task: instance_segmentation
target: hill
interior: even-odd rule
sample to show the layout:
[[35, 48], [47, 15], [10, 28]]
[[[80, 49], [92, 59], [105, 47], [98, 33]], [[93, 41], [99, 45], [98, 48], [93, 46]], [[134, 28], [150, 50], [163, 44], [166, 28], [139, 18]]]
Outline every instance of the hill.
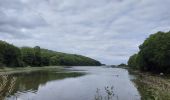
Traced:
[[0, 68], [2, 65], [2, 67], [6, 66], [7, 67], [16, 67], [33, 66], [31, 67], [40, 66], [59, 66], [57, 65], [66, 66], [100, 66], [101, 64], [100, 62], [91, 58], [80, 55], [74, 54], [70, 54], [54, 51], [42, 48], [38, 47], [40, 46], [30, 47], [23, 47], [19, 48], [15, 46], [4, 41], [0, 41]]

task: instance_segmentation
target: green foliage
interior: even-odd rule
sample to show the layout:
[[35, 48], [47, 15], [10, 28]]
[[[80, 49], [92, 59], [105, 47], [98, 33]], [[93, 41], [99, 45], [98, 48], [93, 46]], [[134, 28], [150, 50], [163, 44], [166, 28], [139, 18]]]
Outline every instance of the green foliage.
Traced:
[[100, 62], [90, 58], [79, 55], [72, 54], [68, 54], [59, 52], [51, 51], [53, 50], [42, 49], [38, 46], [36, 46], [33, 48], [28, 47], [24, 47], [20, 48], [20, 49], [14, 46], [2, 41], [0, 41], [0, 66], [9, 66], [13, 67], [28, 66], [48, 66], [53, 65], [53, 66], [57, 65], [74, 66], [97, 66], [102, 64]]
[[140, 69], [145, 71], [158, 72], [170, 73], [170, 32], [157, 32], [157, 33], [150, 35], [150, 37], [145, 40], [143, 44], [139, 46], [140, 51], [139, 51], [137, 59], [139, 59], [135, 62], [136, 57], [130, 57], [129, 61], [130, 65], [135, 66], [135, 64], [139, 65]]
[[128, 67], [135, 68], [133, 69], [138, 69], [138, 65], [139, 67], [138, 62], [138, 54], [135, 54], [131, 56], [128, 61]]
[[126, 67], [127, 65], [123, 63], [122, 63], [117, 66], [119, 67]]
[[0, 65], [3, 66], [14, 66], [12, 67], [22, 66], [21, 54], [20, 49], [14, 46], [3, 41], [0, 41]]
[[34, 60], [34, 66], [41, 66], [41, 48], [39, 46], [35, 46], [34, 49], [34, 55], [35, 53], [34, 57], [35, 55]]
[[45, 49], [41, 49], [42, 56], [43, 55], [45, 55], [49, 58], [51, 66], [52, 65], [59, 65], [74, 66], [100, 66], [101, 64], [100, 62], [90, 58], [84, 56], [73, 54], [69, 54], [58, 52], [57, 52], [50, 50]]
[[61, 65], [61, 57], [60, 59], [56, 56], [54, 56], [50, 58], [50, 64], [53, 65]]
[[28, 66], [33, 66], [34, 65], [34, 61], [35, 57], [34, 50], [32, 48], [28, 47], [22, 47], [21, 49], [23, 61], [26, 67], [27, 66], [30, 65]]
[[4, 66], [3, 63], [3, 57], [1, 53], [0, 54], [0, 67], [3, 66]]
[[50, 64], [50, 60], [46, 55], [42, 55], [41, 58], [41, 66], [49, 66]]
[[141, 68], [148, 71], [165, 72], [170, 72], [170, 60], [169, 62], [170, 58], [170, 32], [165, 33], [163, 32], [157, 32], [156, 34], [150, 35], [150, 37], [146, 39], [142, 45], [140, 45], [140, 51], [139, 53], [141, 61], [142, 61], [140, 65]]

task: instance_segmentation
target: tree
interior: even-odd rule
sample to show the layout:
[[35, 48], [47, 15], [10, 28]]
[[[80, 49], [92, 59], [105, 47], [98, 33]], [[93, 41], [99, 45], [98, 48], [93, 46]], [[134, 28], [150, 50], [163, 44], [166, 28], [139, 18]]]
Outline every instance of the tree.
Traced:
[[142, 70], [150, 71], [155, 72], [159, 72], [170, 73], [170, 32], [157, 32], [157, 33], [150, 35], [150, 37], [145, 40], [143, 44], [139, 46], [139, 50], [140, 49], [138, 56], [139, 54], [139, 65]]
[[58, 56], [54, 56], [50, 58], [50, 64], [53, 65], [61, 65], [61, 57], [59, 60]]
[[139, 65], [138, 64], [138, 54], [135, 54], [131, 56], [128, 61], [128, 67], [130, 67], [136, 69], [137, 69]]
[[3, 63], [3, 57], [1, 53], [0, 54], [0, 67], [4, 66]]
[[41, 57], [41, 66], [49, 66], [50, 64], [50, 59], [47, 57], [49, 56], [43, 55]]
[[41, 48], [39, 46], [35, 46], [34, 49], [35, 58], [34, 59], [34, 65], [37, 66], [41, 66]]
[[127, 65], [123, 63], [122, 63], [117, 66], [121, 67], [126, 67]]
[[13, 67], [28, 66], [33, 66], [31, 67], [38, 66], [42, 66], [59, 65], [76, 66], [90, 66], [101, 65], [101, 63], [100, 62], [90, 58], [84, 56], [72, 54], [68, 54], [54, 51], [45, 49], [42, 49], [38, 46], [33, 47], [35, 48], [27, 47], [23, 47], [19, 49], [19, 48], [7, 43], [3, 41], [0, 41], [0, 66], [9, 66]]
[[32, 48], [28, 47], [22, 47], [21, 49], [23, 61], [26, 67], [27, 66], [34, 66], [34, 61], [35, 57], [34, 50]]
[[13, 67], [18, 67], [22, 66], [22, 62], [20, 49], [16, 47], [11, 44], [9, 44], [3, 41], [0, 41], [0, 61], [1, 65]]

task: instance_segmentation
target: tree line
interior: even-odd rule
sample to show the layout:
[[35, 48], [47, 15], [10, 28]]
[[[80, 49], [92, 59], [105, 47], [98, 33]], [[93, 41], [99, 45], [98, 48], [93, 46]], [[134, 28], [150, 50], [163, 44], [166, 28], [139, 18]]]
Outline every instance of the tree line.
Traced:
[[129, 58], [128, 65], [130, 67], [136, 69], [140, 69], [142, 71], [147, 71], [159, 73], [163, 72], [164, 73], [170, 73], [170, 32], [157, 32], [157, 33], [150, 35], [144, 42], [144, 43], [139, 46], [139, 51], [138, 53], [133, 55]]
[[46, 49], [41, 48], [38, 46], [32, 47], [34, 48], [28, 47], [23, 47], [19, 48], [15, 46], [4, 41], [1, 41], [0, 39], [0, 67], [16, 67], [33, 66], [31, 67], [40, 66], [55, 66], [59, 65], [66, 66], [100, 66], [101, 64], [100, 62], [91, 58], [79, 55], [73, 54], [68, 54], [54, 51]]

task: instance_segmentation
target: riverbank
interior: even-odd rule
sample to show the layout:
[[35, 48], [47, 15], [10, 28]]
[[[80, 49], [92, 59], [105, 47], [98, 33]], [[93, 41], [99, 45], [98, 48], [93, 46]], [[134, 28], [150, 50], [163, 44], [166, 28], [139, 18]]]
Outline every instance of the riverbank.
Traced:
[[135, 83], [135, 84], [137, 88], [141, 95], [141, 100], [170, 100], [170, 77], [168, 76], [162, 76], [158, 75], [145, 72], [141, 72], [133, 70], [129, 70], [131, 71], [129, 72], [137, 75], [137, 78], [132, 81]]
[[29, 72], [43, 70], [56, 69], [60, 70], [64, 68], [61, 66], [45, 66], [43, 67], [19, 67], [15, 68], [5, 67], [0, 68], [0, 75], [11, 74], [16, 73]]

